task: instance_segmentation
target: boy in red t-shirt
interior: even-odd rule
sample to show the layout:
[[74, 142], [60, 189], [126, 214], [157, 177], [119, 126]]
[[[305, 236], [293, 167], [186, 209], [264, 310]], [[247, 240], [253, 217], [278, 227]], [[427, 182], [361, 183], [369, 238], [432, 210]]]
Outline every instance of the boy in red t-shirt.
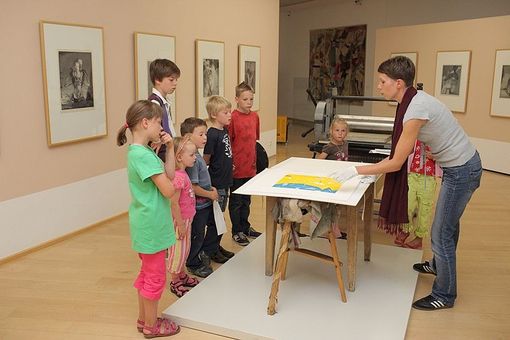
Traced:
[[245, 246], [249, 243], [248, 237], [257, 237], [261, 234], [252, 228], [248, 219], [250, 212], [251, 197], [247, 195], [232, 194], [236, 190], [256, 175], [256, 142], [260, 137], [260, 130], [259, 117], [257, 113], [251, 110], [253, 104], [254, 92], [252, 87], [246, 83], [244, 81], [236, 87], [236, 97], [237, 109], [233, 111], [231, 121], [228, 127], [232, 147], [233, 159], [233, 185], [230, 190], [231, 195], [229, 203], [229, 212], [232, 224], [232, 237], [234, 241], [240, 245]]

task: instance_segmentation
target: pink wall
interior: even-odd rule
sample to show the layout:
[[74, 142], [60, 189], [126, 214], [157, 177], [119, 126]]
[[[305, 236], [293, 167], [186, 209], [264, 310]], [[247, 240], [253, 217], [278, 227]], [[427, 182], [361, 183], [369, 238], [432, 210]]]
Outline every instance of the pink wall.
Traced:
[[[434, 91], [437, 51], [452, 51], [471, 50], [471, 60], [466, 109], [466, 113], [453, 113], [470, 137], [475, 138], [510, 143], [510, 118], [490, 116], [491, 95], [494, 71], [495, 55], [497, 49], [510, 49], [510, 36], [508, 32], [510, 25], [510, 16], [495, 17], [430, 24], [385, 28], [376, 30], [375, 71], [381, 62], [389, 58], [391, 53], [400, 52], [418, 52], [417, 73], [417, 81], [424, 83], [424, 90], [433, 95]], [[394, 115], [395, 107], [387, 104], [379, 103], [373, 105], [373, 115]], [[378, 81], [374, 80], [374, 93], [378, 94], [375, 88]], [[496, 154], [501, 154], [502, 150], [493, 150]]]
[[[0, 7], [0, 44], [1, 48], [0, 71], [1, 76], [0, 89], [2, 103], [0, 111], [0, 202], [6, 200], [107, 173], [125, 167], [125, 148], [118, 148], [115, 144], [116, 131], [124, 120], [125, 110], [135, 99], [133, 35], [134, 31], [174, 35], [176, 39], [176, 61], [182, 72], [177, 91], [177, 119], [178, 123], [195, 112], [195, 87], [194, 44], [196, 38], [225, 41], [225, 95], [232, 101], [237, 80], [237, 64], [238, 44], [261, 45], [261, 85], [260, 110], [262, 131], [273, 130], [276, 126], [279, 3], [275, 0], [260, 0], [256, 1], [232, 0], [203, 1], [197, 0], [111, 0], [107, 1], [97, 0], [82, 1], [68, 0], [2, 0]], [[104, 28], [104, 43], [108, 130], [108, 137], [89, 141], [49, 148], [46, 142], [46, 129], [39, 33], [39, 20], [100, 26]]]

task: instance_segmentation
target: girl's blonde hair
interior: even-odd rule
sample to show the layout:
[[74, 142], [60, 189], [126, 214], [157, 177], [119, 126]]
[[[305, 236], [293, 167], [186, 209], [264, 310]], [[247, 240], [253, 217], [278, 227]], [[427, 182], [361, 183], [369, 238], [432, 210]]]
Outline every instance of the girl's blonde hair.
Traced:
[[186, 144], [190, 143], [194, 145], [191, 140], [191, 134], [185, 134], [185, 135], [181, 137], [177, 137], [173, 138], [174, 144], [174, 154], [176, 165], [179, 165], [178, 157], [183, 151], [186, 145]]
[[162, 109], [159, 105], [147, 100], [139, 100], [131, 105], [128, 109], [126, 115], [126, 120], [123, 126], [118, 130], [117, 139], [117, 145], [120, 146], [124, 145], [127, 142], [126, 131], [128, 128], [132, 130], [141, 120], [145, 118], [150, 120], [154, 118], [162, 118], [163, 113]]
[[335, 117], [332, 121], [330, 125], [329, 134], [330, 132], [330, 139], [332, 138], [332, 134], [333, 126], [336, 124], [340, 124], [345, 126], [348, 133], [349, 131], [349, 126], [347, 122], [347, 121], [342, 118]]

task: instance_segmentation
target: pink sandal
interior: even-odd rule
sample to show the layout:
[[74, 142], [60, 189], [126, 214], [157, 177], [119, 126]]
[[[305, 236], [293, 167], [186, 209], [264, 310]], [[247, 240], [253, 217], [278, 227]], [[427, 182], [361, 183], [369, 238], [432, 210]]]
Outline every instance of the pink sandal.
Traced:
[[184, 281], [171, 281], [170, 284], [170, 291], [174, 294], [179, 298], [183, 296], [188, 292], [189, 292], [189, 288], [186, 288], [183, 282]]
[[143, 334], [145, 338], [149, 339], [157, 337], [162, 337], [171, 336], [176, 334], [180, 332], [180, 327], [172, 321], [164, 318], [156, 320], [157, 321], [154, 327], [144, 326], [143, 330]]
[[185, 272], [184, 276], [180, 276], [179, 278], [183, 283], [184, 286], [189, 287], [194, 287], [198, 285], [200, 281], [198, 279], [191, 277], [187, 274]]
[[[145, 321], [138, 319], [137, 322], [137, 328], [138, 332], [143, 332], [143, 329], [145, 325]], [[159, 317], [157, 318], [157, 322], [161, 322], [163, 318]]]

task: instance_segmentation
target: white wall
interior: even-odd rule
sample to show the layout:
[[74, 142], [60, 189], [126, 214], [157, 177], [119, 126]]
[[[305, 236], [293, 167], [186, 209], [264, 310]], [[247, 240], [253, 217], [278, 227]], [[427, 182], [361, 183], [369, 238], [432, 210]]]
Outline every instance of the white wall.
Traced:
[[[316, 29], [367, 24], [367, 45], [365, 85], [365, 95], [374, 95], [374, 66], [375, 32], [378, 28], [466, 19], [510, 14], [510, 0], [490, 0], [486, 1], [468, 0], [361, 0], [361, 5], [357, 5], [351, 0], [318, 0], [299, 5], [282, 7], [280, 11], [280, 46], [279, 57], [278, 114], [285, 115], [294, 118], [312, 121], [314, 108], [312, 103], [307, 100], [305, 91], [307, 87], [308, 71], [309, 35], [311, 30]], [[357, 107], [350, 113], [371, 114], [371, 105], [367, 102], [364, 107]]]

